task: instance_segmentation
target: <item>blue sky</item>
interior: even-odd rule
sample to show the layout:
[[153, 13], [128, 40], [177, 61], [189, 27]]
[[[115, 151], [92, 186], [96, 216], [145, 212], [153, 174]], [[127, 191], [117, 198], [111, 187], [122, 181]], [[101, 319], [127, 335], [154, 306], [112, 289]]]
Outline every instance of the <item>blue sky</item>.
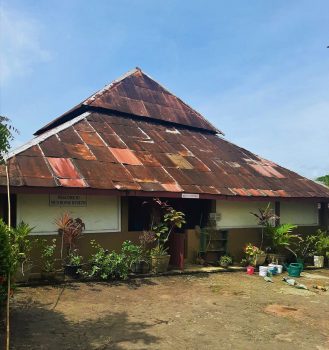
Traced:
[[253, 1], [202, 1], [184, 0], [148, 1], [138, 0], [71, 1], [1, 0], [0, 53], [1, 57], [0, 114], [9, 116], [20, 132], [13, 145], [17, 146], [29, 140], [34, 132], [45, 124], [128, 70], [138, 66], [201, 113], [226, 134], [227, 139], [251, 151], [310, 178], [329, 173], [329, 48], [329, 4], [328, 0], [306, 1]]

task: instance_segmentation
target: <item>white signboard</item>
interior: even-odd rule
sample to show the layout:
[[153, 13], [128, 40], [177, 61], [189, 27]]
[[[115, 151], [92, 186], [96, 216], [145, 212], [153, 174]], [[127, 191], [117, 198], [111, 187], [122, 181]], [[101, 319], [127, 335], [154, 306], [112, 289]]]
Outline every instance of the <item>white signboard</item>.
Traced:
[[182, 193], [182, 198], [197, 199], [199, 199], [200, 195], [199, 197], [199, 194], [194, 194]]
[[49, 194], [49, 206], [54, 207], [86, 207], [87, 205], [87, 199], [86, 195], [71, 195], [53, 194]]

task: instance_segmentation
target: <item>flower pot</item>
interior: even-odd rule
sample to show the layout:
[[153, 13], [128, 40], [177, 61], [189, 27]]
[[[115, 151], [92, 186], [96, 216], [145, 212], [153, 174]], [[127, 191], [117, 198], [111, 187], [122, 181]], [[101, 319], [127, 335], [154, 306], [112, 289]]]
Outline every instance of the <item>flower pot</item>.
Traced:
[[81, 265], [65, 265], [64, 268], [64, 274], [72, 278], [78, 279], [80, 275], [78, 272], [79, 269], [81, 269]]
[[286, 256], [282, 254], [267, 254], [267, 258], [270, 263], [279, 264], [284, 264], [286, 260]]
[[314, 256], [314, 266], [317, 268], [323, 268], [324, 266], [324, 256]]
[[253, 261], [253, 265], [255, 266], [264, 264], [264, 263], [266, 259], [266, 254], [264, 253], [262, 254], [258, 254], [254, 256]]
[[247, 270], [246, 271], [248, 275], [253, 275], [255, 271], [255, 270], [254, 266], [247, 266]]
[[160, 255], [158, 256], [151, 256], [151, 260], [152, 272], [157, 273], [162, 273], [167, 271], [168, 269], [169, 262], [170, 258], [170, 255]]
[[138, 274], [145, 274], [149, 272], [150, 268], [149, 263], [145, 262], [147, 261], [141, 260], [143, 261], [139, 261], [132, 263], [131, 268], [132, 272]]

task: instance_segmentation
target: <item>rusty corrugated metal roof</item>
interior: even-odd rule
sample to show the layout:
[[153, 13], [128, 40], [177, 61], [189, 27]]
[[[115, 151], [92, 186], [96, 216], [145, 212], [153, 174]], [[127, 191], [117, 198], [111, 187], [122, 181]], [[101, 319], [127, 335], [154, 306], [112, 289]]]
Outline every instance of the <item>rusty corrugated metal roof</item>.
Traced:
[[[204, 117], [143, 72], [140, 68], [136, 68], [97, 92], [69, 111], [40, 129], [35, 134], [36, 136], [73, 118], [79, 110], [90, 110], [90, 108], [98, 108], [125, 113], [132, 116], [136, 116], [187, 126], [194, 128], [206, 130], [215, 133], [223, 133], [210, 124]], [[123, 125], [117, 124], [127, 136], [129, 131], [124, 129]], [[82, 124], [80, 131], [91, 131], [85, 129]], [[130, 129], [133, 132], [137, 129]], [[121, 133], [116, 131], [119, 135]], [[83, 135], [87, 137], [90, 135]]]
[[[272, 198], [306, 197], [313, 198], [329, 198], [329, 189], [247, 151], [210, 132], [192, 130], [184, 126], [161, 124], [150, 119], [136, 121], [131, 118], [112, 113], [86, 113], [59, 127], [43, 134], [11, 156], [9, 161], [12, 187], [63, 187], [101, 189], [127, 191], [159, 192], [176, 194], [184, 192], [218, 196]], [[0, 167], [0, 185], [5, 185], [5, 172]]]

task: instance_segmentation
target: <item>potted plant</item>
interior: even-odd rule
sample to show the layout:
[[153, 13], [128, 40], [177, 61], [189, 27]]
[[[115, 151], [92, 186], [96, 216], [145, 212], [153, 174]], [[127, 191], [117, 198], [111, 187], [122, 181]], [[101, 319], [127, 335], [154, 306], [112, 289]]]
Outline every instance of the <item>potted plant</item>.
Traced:
[[67, 257], [65, 266], [64, 267], [64, 274], [69, 276], [73, 278], [78, 278], [80, 274], [79, 271], [81, 269], [82, 265], [82, 256], [78, 254], [78, 250], [77, 249], [73, 249]]
[[[55, 220], [55, 224], [56, 224], [58, 228], [58, 232], [61, 237], [61, 258], [64, 263], [64, 273], [72, 277], [76, 278], [79, 276], [78, 271], [81, 267], [82, 257], [78, 254], [77, 243], [77, 239], [81, 238], [82, 234], [85, 229], [85, 225], [79, 217], [75, 219], [71, 217], [69, 213], [64, 213], [61, 217]], [[66, 247], [66, 256], [67, 257], [63, 258], [64, 251], [64, 247]]]
[[160, 221], [157, 225], [153, 225], [151, 230], [154, 234], [154, 238], [156, 245], [151, 251], [151, 261], [152, 271], [156, 273], [161, 273], [167, 271], [169, 263], [170, 257], [167, 251], [169, 249], [166, 245], [170, 236], [170, 235], [174, 228], [181, 228], [185, 221], [185, 214], [182, 212], [176, 210], [165, 202], [163, 202], [157, 198], [153, 201], [161, 208], [162, 214]]
[[26, 222], [21, 221], [16, 228], [12, 228], [10, 232], [11, 240], [10, 238], [11, 243], [12, 253], [12, 258], [15, 259], [15, 264], [18, 268], [14, 277], [14, 280], [18, 282], [25, 282], [29, 280], [30, 275], [33, 265], [30, 257], [30, 253], [32, 248], [32, 240], [28, 237], [34, 228], [25, 223]]
[[277, 226], [267, 225], [265, 228], [265, 233], [268, 238], [271, 242], [271, 246], [267, 250], [268, 254], [267, 255], [270, 262], [277, 264], [283, 264], [287, 258], [283, 251], [287, 250], [291, 252], [295, 255], [290, 248], [291, 243], [299, 236], [297, 234], [293, 234], [292, 231], [298, 227], [292, 224], [286, 223], [288, 224], [282, 224]]
[[318, 239], [315, 245], [316, 254], [314, 256], [314, 266], [319, 268], [323, 268], [324, 266], [324, 259], [325, 255], [328, 255], [329, 251], [329, 237], [328, 233], [324, 231], [319, 230], [317, 231]]
[[255, 266], [264, 264], [264, 263], [266, 259], [266, 255], [264, 251], [263, 251], [259, 248], [251, 243], [248, 243], [245, 248], [244, 251], [247, 257], [247, 259], [250, 263], [251, 265]]
[[229, 255], [224, 255], [220, 257], [219, 263], [221, 267], [228, 268], [228, 266], [232, 264], [233, 260]]
[[268, 203], [265, 209], [261, 208], [259, 208], [257, 213], [250, 212], [250, 214], [256, 217], [257, 219], [257, 223], [261, 228], [261, 238], [260, 249], [263, 249], [264, 233], [268, 227], [273, 227], [277, 224], [276, 223], [279, 218], [274, 212], [274, 211], [271, 207], [271, 203]]
[[145, 274], [149, 272], [150, 268], [150, 247], [155, 240], [155, 237], [154, 232], [150, 231], [143, 231], [143, 233], [139, 236], [140, 246], [140, 253], [132, 263], [131, 268], [132, 272], [139, 274]]

